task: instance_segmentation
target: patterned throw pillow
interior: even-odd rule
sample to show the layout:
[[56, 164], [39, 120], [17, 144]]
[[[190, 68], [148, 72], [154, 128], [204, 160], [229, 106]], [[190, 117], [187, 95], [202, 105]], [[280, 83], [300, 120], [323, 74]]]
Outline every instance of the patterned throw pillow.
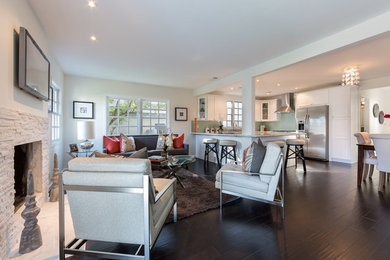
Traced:
[[132, 151], [136, 150], [135, 141], [133, 137], [129, 137], [121, 133], [120, 136], [120, 152], [123, 153], [130, 151]]
[[253, 142], [247, 152], [245, 159], [245, 171], [250, 172], [258, 173], [259, 172], [263, 162], [266, 150], [264, 146], [260, 143], [260, 144]]

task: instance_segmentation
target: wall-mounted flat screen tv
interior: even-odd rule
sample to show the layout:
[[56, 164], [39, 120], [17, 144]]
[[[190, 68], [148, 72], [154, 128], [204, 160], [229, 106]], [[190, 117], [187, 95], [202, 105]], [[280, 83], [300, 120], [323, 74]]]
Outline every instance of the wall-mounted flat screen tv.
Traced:
[[18, 82], [18, 86], [29, 93], [42, 100], [48, 100], [50, 83], [50, 62], [42, 51], [39, 46], [29, 33], [24, 27], [20, 27], [19, 38], [19, 59]]

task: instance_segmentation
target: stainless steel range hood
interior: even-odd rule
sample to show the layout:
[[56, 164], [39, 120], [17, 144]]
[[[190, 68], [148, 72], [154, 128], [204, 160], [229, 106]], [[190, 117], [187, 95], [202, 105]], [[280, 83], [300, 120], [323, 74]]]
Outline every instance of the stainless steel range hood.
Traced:
[[286, 93], [288, 94], [284, 94], [281, 100], [281, 104], [280, 105], [275, 112], [278, 113], [291, 113], [295, 112], [294, 107], [294, 94], [292, 93]]

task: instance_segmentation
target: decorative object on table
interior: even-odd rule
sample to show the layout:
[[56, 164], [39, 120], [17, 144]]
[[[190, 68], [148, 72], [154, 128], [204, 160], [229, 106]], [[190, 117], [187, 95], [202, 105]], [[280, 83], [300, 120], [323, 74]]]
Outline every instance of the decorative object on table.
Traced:
[[69, 144], [70, 150], [70, 152], [78, 152], [78, 148], [77, 144]]
[[195, 116], [193, 126], [193, 132], [197, 132], [197, 120], [198, 120]]
[[85, 141], [80, 143], [80, 148], [84, 149], [85, 150], [90, 150], [94, 145], [95, 144], [87, 139], [94, 139], [95, 137], [95, 132], [94, 121], [78, 121], [77, 124], [77, 139], [79, 140], [83, 140]]
[[216, 131], [217, 133], [222, 134], [223, 132], [223, 125], [222, 121], [219, 121], [219, 127]]
[[205, 129], [205, 133], [210, 133], [210, 128], [206, 127]]
[[173, 138], [171, 134], [170, 134], [165, 137], [165, 141], [163, 151], [161, 152], [161, 156], [163, 156], [165, 158], [169, 157], [168, 156], [168, 150], [173, 149]]
[[211, 128], [210, 131], [210, 133], [215, 133], [215, 128]]
[[135, 140], [134, 139], [132, 136], [127, 136], [122, 133], [120, 135], [119, 141], [120, 139], [120, 152], [123, 153], [130, 151], [132, 151], [136, 150]]
[[51, 179], [52, 183], [52, 185], [50, 191], [50, 202], [54, 202], [58, 201], [58, 194], [59, 190], [58, 183], [59, 172], [58, 163], [58, 158], [56, 153], [54, 153], [54, 162], [53, 175]]
[[187, 121], [188, 111], [188, 109], [183, 107], [175, 107], [175, 120], [178, 121]]
[[73, 101], [73, 118], [76, 119], [94, 119], [94, 104], [93, 102], [77, 101]]
[[380, 111], [378, 115], [378, 120], [380, 124], [383, 124], [384, 122], [384, 112], [382, 111]]
[[40, 212], [40, 208], [36, 204], [34, 192], [34, 185], [32, 171], [30, 168], [27, 175], [27, 191], [25, 207], [21, 214], [22, 218], [25, 219], [24, 228], [21, 235], [19, 250], [19, 254], [24, 254], [32, 251], [38, 248], [42, 245], [42, 238], [40, 228], [38, 224], [37, 216]]
[[163, 134], [159, 134], [157, 141], [156, 148], [156, 150], [163, 150], [165, 145], [165, 136]]
[[378, 104], [374, 104], [373, 107], [373, 115], [376, 119], [378, 117], [379, 113], [379, 105]]

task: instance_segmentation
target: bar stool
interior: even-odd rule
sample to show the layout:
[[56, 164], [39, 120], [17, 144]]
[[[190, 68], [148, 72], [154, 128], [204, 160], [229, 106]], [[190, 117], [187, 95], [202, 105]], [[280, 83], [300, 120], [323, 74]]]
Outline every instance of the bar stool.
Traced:
[[302, 139], [287, 139], [286, 142], [287, 146], [287, 150], [285, 159], [285, 163], [284, 167], [286, 168], [288, 159], [295, 159], [295, 169], [297, 166], [297, 160], [298, 158], [302, 160], [303, 167], [305, 174], [306, 172], [306, 167], [304, 155], [303, 147], [305, 143], [306, 142]]
[[203, 144], [205, 144], [204, 163], [204, 164], [209, 163], [209, 153], [214, 152], [216, 156], [218, 166], [220, 167], [220, 164], [218, 152], [218, 139], [212, 138], [204, 138], [203, 140]]
[[226, 164], [228, 159], [234, 160], [235, 164], [237, 164], [237, 160], [236, 151], [237, 142], [233, 140], [220, 140], [219, 144], [221, 148], [221, 156], [220, 163], [222, 166], [222, 162], [225, 157], [225, 164]]

